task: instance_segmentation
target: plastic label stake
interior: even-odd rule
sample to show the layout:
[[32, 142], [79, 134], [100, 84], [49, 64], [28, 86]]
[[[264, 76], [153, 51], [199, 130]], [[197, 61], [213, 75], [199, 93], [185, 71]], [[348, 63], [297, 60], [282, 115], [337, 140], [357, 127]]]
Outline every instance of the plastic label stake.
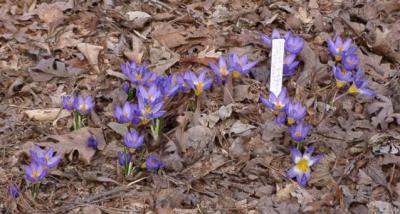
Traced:
[[274, 93], [277, 97], [281, 91], [282, 87], [283, 64], [284, 58], [284, 48], [285, 40], [283, 39], [273, 39], [272, 42], [272, 55], [271, 64], [270, 85], [270, 91]]

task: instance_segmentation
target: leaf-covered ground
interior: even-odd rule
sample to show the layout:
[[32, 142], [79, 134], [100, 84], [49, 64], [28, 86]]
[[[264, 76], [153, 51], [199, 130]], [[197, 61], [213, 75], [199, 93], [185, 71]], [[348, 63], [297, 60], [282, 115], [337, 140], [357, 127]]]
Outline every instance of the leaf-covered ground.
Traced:
[[[1, 212], [28, 213], [295, 213], [400, 213], [400, 82], [399, 78], [400, 46], [400, 1], [338, 0], [251, 1], [229, 0], [182, 1], [178, 0], [127, 0], [49, 1], [32, 0], [18, 1], [2, 0], [0, 4], [0, 149], [0, 208]], [[236, 80], [231, 88], [214, 85], [211, 91], [207, 92], [200, 106], [193, 106], [194, 97], [190, 95], [179, 95], [169, 105], [160, 145], [151, 145], [151, 135], [145, 135], [149, 150], [160, 155], [166, 166], [157, 172], [142, 171], [125, 179], [117, 162], [117, 152], [121, 150], [124, 127], [115, 123], [114, 108], [127, 98], [120, 87], [126, 80], [119, 65], [128, 60], [146, 63], [157, 74], [172, 74], [200, 68], [217, 59], [220, 55], [233, 52], [249, 55], [249, 59], [259, 61], [250, 76]], [[304, 144], [316, 147], [316, 152], [326, 154], [321, 162], [313, 167], [312, 177], [307, 187], [303, 189], [287, 177], [286, 172], [292, 165], [289, 149], [292, 144], [287, 128], [275, 124], [272, 113], [259, 102], [259, 95], [267, 95], [270, 69], [270, 50], [261, 41], [260, 32], [270, 35], [273, 28], [294, 32], [305, 40], [305, 47], [300, 56], [301, 64], [295, 76], [283, 79], [290, 95], [303, 102], [308, 108], [307, 121], [314, 126]], [[339, 35], [353, 39], [371, 89], [377, 93], [376, 97], [348, 96], [337, 101], [334, 109], [326, 109], [335, 91], [326, 41]], [[29, 163], [28, 150], [34, 144], [56, 147], [57, 151], [64, 156], [59, 166], [48, 175], [36, 200], [31, 197], [24, 178], [24, 166]], [[68, 111], [61, 111], [60, 97], [75, 92], [95, 97], [96, 106], [88, 121], [89, 127], [71, 133], [72, 117]], [[17, 199], [11, 199], [6, 189], [13, 183], [19, 186], [21, 193]], [[94, 134], [98, 142], [98, 151], [91, 150], [86, 145], [87, 138]]]

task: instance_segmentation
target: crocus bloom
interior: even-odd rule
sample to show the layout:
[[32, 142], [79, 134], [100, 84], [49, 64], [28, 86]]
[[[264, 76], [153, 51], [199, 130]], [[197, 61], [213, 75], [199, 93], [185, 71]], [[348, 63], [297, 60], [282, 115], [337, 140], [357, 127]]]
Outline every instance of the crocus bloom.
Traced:
[[278, 113], [275, 117], [275, 121], [276, 123], [281, 125], [285, 125], [286, 120], [286, 116], [287, 116], [285, 112], [278, 112]]
[[115, 111], [115, 116], [118, 121], [118, 122], [123, 123], [127, 123], [131, 122], [134, 116], [134, 105], [126, 101], [122, 107], [120, 106], [116, 106]]
[[311, 175], [311, 171], [310, 167], [319, 162], [322, 157], [322, 155], [312, 156], [314, 149], [313, 147], [309, 147], [305, 149], [304, 154], [301, 153], [297, 148], [293, 148], [291, 149], [291, 153], [292, 159], [295, 164], [295, 166], [291, 168], [288, 172], [288, 177], [292, 178], [296, 178], [298, 184], [304, 187], [307, 183]]
[[161, 92], [158, 88], [156, 84], [152, 84], [148, 89], [142, 86], [139, 87], [139, 90], [137, 90], [137, 96], [143, 98], [143, 100], [147, 103], [152, 103], [157, 101], [162, 98], [162, 96]]
[[298, 36], [288, 36], [288, 37], [285, 41], [285, 50], [292, 54], [296, 55], [300, 53], [303, 50], [304, 46], [304, 42], [302, 38]]
[[129, 149], [137, 149], [143, 145], [144, 141], [144, 136], [140, 135], [136, 130], [131, 130], [130, 132], [126, 132], [125, 136], [124, 137], [124, 142], [125, 146]]
[[308, 133], [311, 128], [311, 126], [309, 125], [307, 125], [302, 122], [297, 124], [296, 124], [289, 127], [289, 130], [291, 134], [293, 140], [297, 141], [298, 142], [302, 140], [306, 137]]
[[39, 164], [35, 162], [31, 162], [31, 164], [30, 165], [25, 167], [25, 176], [28, 181], [33, 182], [37, 182], [42, 180], [47, 175], [47, 171], [44, 167]]
[[330, 38], [328, 41], [328, 48], [330, 53], [334, 56], [336, 61], [339, 62], [341, 61], [344, 55], [349, 49], [351, 45], [352, 41], [351, 39], [347, 39], [344, 43], [342, 40], [340, 36], [337, 36], [335, 42], [333, 42]]
[[19, 196], [19, 189], [17, 185], [13, 184], [11, 184], [8, 188], [8, 192], [10, 196], [14, 199], [18, 198]]
[[213, 72], [214, 72], [217, 78], [217, 80], [220, 84], [224, 84], [226, 80], [226, 79], [231, 73], [232, 72], [228, 69], [225, 58], [222, 56], [220, 56], [218, 61], [218, 65], [215, 64], [210, 62], [209, 65], [209, 66]]
[[252, 62], [249, 62], [248, 59], [247, 55], [243, 55], [240, 57], [235, 53], [233, 53], [228, 56], [228, 67], [230, 71], [231, 69], [232, 77], [234, 78], [238, 78], [243, 75], [247, 75], [250, 71], [257, 63], [256, 61]]
[[136, 63], [132, 62], [131, 63], [127, 62], [127, 63], [121, 65], [121, 69], [123, 73], [127, 76], [128, 80], [135, 86], [146, 85], [150, 82], [154, 81], [157, 75], [152, 72], [148, 70], [147, 66], [143, 65], [139, 67], [138, 67]]
[[368, 82], [368, 80], [364, 79], [362, 79], [363, 71], [361, 68], [359, 68], [354, 78], [354, 80], [352, 84], [348, 89], [348, 93], [351, 94], [358, 94], [356, 93], [362, 94], [366, 96], [375, 96], [375, 92], [367, 88]]
[[185, 77], [186, 82], [194, 91], [196, 96], [200, 96], [203, 92], [204, 91], [210, 89], [212, 85], [212, 79], [206, 79], [206, 75], [207, 71], [206, 72], [205, 70], [201, 72], [198, 77], [192, 72], [188, 72], [186, 79]]
[[35, 150], [30, 150], [30, 152], [33, 162], [35, 162], [43, 166], [51, 169], [57, 167], [61, 159], [61, 157], [57, 155], [56, 157], [53, 147], [51, 147], [46, 151], [41, 149], [39, 146], [35, 145]]
[[85, 97], [85, 98], [80, 95], [79, 95], [75, 103], [75, 110], [79, 112], [81, 115], [85, 115], [87, 114], [93, 109], [94, 105], [92, 98], [92, 96], [89, 96]]
[[336, 87], [339, 88], [343, 88], [347, 83], [351, 83], [353, 81], [352, 72], [347, 71], [344, 69], [340, 69], [339, 67], [333, 66], [332, 69], [332, 71], [336, 80]]
[[119, 152], [118, 153], [118, 161], [119, 165], [124, 166], [127, 164], [130, 164], [128, 163], [132, 162], [132, 155], [131, 153]]
[[186, 72], [183, 75], [181, 74], [176, 75], [176, 77], [177, 85], [179, 86], [179, 90], [183, 92], [187, 92], [191, 90], [191, 88], [189, 84], [187, 82], [190, 78], [189, 79], [190, 74], [189, 76], [190, 71]]
[[169, 75], [171, 76], [160, 77], [157, 82], [158, 85], [162, 95], [164, 96], [164, 100], [167, 99], [171, 99], [178, 93], [180, 86], [177, 82], [176, 77], [175, 75]]
[[73, 110], [75, 105], [75, 97], [73, 95], [69, 95], [67, 96], [63, 96], [62, 99], [63, 108], [69, 110]]
[[145, 124], [149, 122], [150, 120], [158, 118], [162, 116], [167, 112], [162, 110], [161, 110], [164, 104], [164, 103], [162, 100], [157, 102], [151, 103], [146, 103], [143, 98], [139, 97], [138, 100], [138, 106], [140, 114], [141, 121]]
[[287, 124], [290, 126], [301, 121], [302, 121], [306, 114], [306, 107], [301, 105], [301, 103], [299, 102], [294, 103], [296, 104], [290, 103], [289, 103], [286, 111], [287, 117]]
[[145, 164], [147, 170], [149, 171], [153, 171], [163, 167], [164, 165], [160, 159], [155, 155], [154, 154], [150, 154], [147, 158]]
[[129, 93], [130, 87], [128, 83], [126, 82], [125, 81], [122, 85], [122, 87], [121, 87], [123, 91], [127, 94]]
[[347, 70], [352, 70], [356, 68], [359, 62], [359, 59], [356, 54], [349, 54], [351, 55], [345, 54], [343, 59], [342, 60], [343, 67]]
[[94, 136], [90, 136], [88, 139], [87, 144], [87, 146], [94, 149], [95, 151], [97, 148], [97, 141], [95, 137]]
[[[272, 47], [272, 40], [275, 39], [280, 39], [281, 37], [281, 36], [278, 30], [277, 29], [273, 29], [271, 38], [264, 34], [261, 34], [261, 38], [263, 41], [267, 46]], [[286, 42], [291, 36], [291, 32], [286, 32], [283, 38]]]
[[284, 57], [283, 72], [283, 76], [292, 76], [294, 74], [299, 63], [299, 61], [296, 61], [296, 55], [294, 54], [290, 54]]
[[282, 89], [278, 97], [273, 93], [271, 92], [268, 100], [261, 96], [260, 95], [260, 100], [262, 103], [273, 111], [274, 115], [278, 115], [280, 111], [281, 112], [285, 111], [285, 109], [287, 105], [290, 101], [289, 97], [287, 97], [287, 92], [286, 88], [282, 88]]

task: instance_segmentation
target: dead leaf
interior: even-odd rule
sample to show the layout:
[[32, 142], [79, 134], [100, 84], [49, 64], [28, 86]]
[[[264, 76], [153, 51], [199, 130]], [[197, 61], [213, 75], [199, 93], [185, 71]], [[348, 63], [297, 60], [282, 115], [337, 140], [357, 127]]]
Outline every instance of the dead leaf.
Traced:
[[82, 214], [102, 214], [101, 210], [94, 205], [89, 205], [82, 208]]
[[155, 42], [151, 48], [150, 46], [150, 58], [151, 64], [149, 67], [156, 73], [160, 75], [164, 74], [166, 70], [170, 68], [172, 66], [177, 62], [179, 61], [180, 57], [180, 55], [172, 51], [166, 47], [162, 46], [157, 42]]
[[229, 133], [232, 134], [236, 134], [240, 136], [246, 136], [250, 134], [251, 133], [250, 130], [256, 128], [255, 126], [249, 124], [245, 124], [243, 123], [239, 120], [237, 120], [232, 126], [230, 129]]
[[117, 133], [121, 135], [122, 136], [126, 135], [125, 134], [128, 130], [128, 124], [124, 124], [113, 122], [111, 122], [106, 125], [109, 127]]
[[92, 148], [87, 146], [87, 141], [89, 137], [94, 136], [97, 142], [97, 147], [99, 150], [103, 150], [106, 144], [103, 133], [101, 128], [93, 128], [85, 127], [63, 135], [54, 135], [46, 137], [42, 141], [38, 142], [34, 142], [30, 141], [26, 143], [21, 147], [20, 151], [16, 152], [18, 157], [22, 154], [29, 155], [29, 150], [33, 149], [35, 144], [39, 146], [48, 148], [53, 147], [56, 152], [61, 155], [64, 156], [68, 155], [69, 159], [72, 160], [74, 155], [78, 154], [78, 159], [82, 161], [86, 164], [90, 164], [91, 160], [97, 151]]
[[371, 117], [372, 122], [371, 123], [374, 127], [378, 128], [379, 126], [382, 130], [386, 130], [388, 128], [388, 124], [394, 121], [396, 117], [396, 114], [394, 114], [393, 106], [392, 102], [390, 98], [382, 95], [377, 95], [377, 97], [381, 101], [377, 101], [368, 105], [367, 109], [369, 114], [374, 116]]
[[128, 20], [133, 22], [137, 29], [142, 29], [150, 20], [151, 22], [152, 17], [148, 13], [140, 11], [130, 11], [126, 13]]
[[291, 193], [295, 191], [298, 187], [298, 184], [293, 182], [292, 182], [288, 184], [283, 188], [277, 188], [276, 194], [278, 201], [282, 201], [290, 199], [290, 197]]
[[29, 118], [34, 120], [41, 121], [47, 121], [54, 120], [70, 116], [71, 114], [68, 110], [57, 108], [49, 108], [47, 109], [43, 109], [25, 110], [24, 112]]
[[189, 166], [183, 170], [182, 174], [187, 180], [192, 181], [197, 180], [205, 176], [214, 170], [218, 168], [224, 164], [225, 162], [225, 158], [221, 155], [213, 155], [210, 157], [205, 157], [198, 161], [192, 165]]
[[104, 47], [94, 45], [87, 43], [78, 43], [77, 46], [78, 50], [84, 54], [89, 63], [97, 73], [100, 73], [100, 70], [98, 64], [98, 59], [99, 53], [103, 48]]
[[144, 54], [146, 48], [145, 47], [143, 44], [143, 43], [140, 38], [132, 34], [131, 36], [132, 40], [132, 50], [126, 50], [124, 51], [124, 55], [131, 61], [133, 61], [139, 64], [142, 62], [142, 58]]
[[33, 68], [29, 70], [29, 72], [34, 81], [47, 81], [51, 79], [55, 76], [56, 77], [71, 77], [76, 76], [82, 73], [82, 70], [78, 68], [68, 67], [65, 63], [54, 58], [50, 58], [48, 59], [44, 59], [40, 60], [38, 64]]

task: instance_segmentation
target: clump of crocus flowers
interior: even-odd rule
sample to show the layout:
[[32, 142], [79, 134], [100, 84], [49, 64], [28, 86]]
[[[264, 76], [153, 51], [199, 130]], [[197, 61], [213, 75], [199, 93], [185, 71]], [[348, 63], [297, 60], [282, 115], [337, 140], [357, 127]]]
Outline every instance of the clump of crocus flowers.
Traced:
[[[332, 72], [334, 77], [336, 81], [336, 91], [334, 96], [332, 100], [332, 104], [337, 100], [344, 96], [348, 94], [361, 94], [367, 96], [374, 96], [376, 92], [374, 92], [368, 88], [368, 82], [363, 76], [363, 70], [359, 63], [359, 58], [357, 55], [357, 47], [352, 45], [352, 40], [349, 38], [343, 42], [342, 38], [339, 35], [333, 42], [330, 38], [328, 41], [328, 49], [333, 58], [336, 64], [332, 66]], [[344, 93], [338, 96], [337, 95], [339, 91], [344, 91]]]
[[[134, 62], [127, 62], [121, 65], [122, 72], [130, 82], [125, 82], [122, 86], [122, 90], [128, 94], [128, 99], [123, 103], [115, 107], [115, 117], [118, 122], [126, 124], [131, 130], [126, 133], [124, 137], [124, 151], [118, 152], [118, 161], [120, 165], [124, 167], [124, 174], [127, 176], [133, 173], [136, 165], [151, 171], [164, 167], [164, 165], [156, 154], [152, 154], [148, 155], [145, 161], [140, 164], [140, 160], [133, 160], [139, 150], [142, 157], [147, 153], [145, 148], [141, 148], [144, 143], [144, 138], [137, 130], [150, 124], [150, 130], [154, 142], [158, 143], [160, 139], [160, 133], [164, 122], [163, 118], [166, 113], [166, 106], [179, 92], [188, 93], [192, 90], [196, 97], [199, 97], [212, 87], [213, 83], [213, 79], [206, 68], [199, 69], [199, 72], [187, 71], [181, 74], [159, 75], [153, 72], [145, 65], [139, 65]], [[247, 55], [238, 56], [237, 54], [233, 53], [226, 56], [221, 56], [218, 60], [218, 65], [211, 63], [209, 65], [219, 83], [223, 84], [228, 77], [237, 78], [241, 76], [247, 75], [257, 62], [249, 62]]]
[[25, 177], [27, 181], [30, 186], [33, 198], [36, 198], [38, 194], [40, 189], [40, 185], [41, 181], [45, 178], [48, 173], [48, 171], [57, 167], [61, 159], [60, 155], [56, 155], [55, 150], [51, 147], [46, 150], [41, 149], [39, 146], [35, 145], [35, 148], [32, 150], [30, 150], [31, 159], [31, 163], [25, 167]]
[[[312, 157], [313, 147], [306, 147], [303, 141], [307, 136], [312, 126], [306, 123], [305, 119], [307, 112], [307, 108], [299, 101], [292, 100], [288, 95], [286, 88], [282, 88], [279, 94], [270, 93], [268, 99], [260, 95], [260, 100], [267, 108], [271, 110], [275, 118], [275, 122], [281, 125], [286, 125], [293, 141], [296, 146], [291, 149], [292, 158], [295, 165], [288, 172], [288, 177], [296, 179], [298, 184], [305, 187], [311, 175], [311, 166], [318, 162], [321, 159], [322, 155]], [[293, 36], [291, 32], [287, 32], [282, 38], [285, 39], [285, 53], [283, 69], [283, 76], [291, 76], [294, 74], [299, 62], [295, 60], [296, 56], [301, 52], [304, 46], [304, 41], [299, 37]], [[272, 47], [272, 40], [281, 38], [278, 30], [274, 28], [271, 38], [263, 34], [261, 36], [262, 40], [270, 47]]]
[[83, 117], [91, 112], [91, 111], [94, 107], [94, 104], [92, 96], [88, 96], [84, 97], [80, 95], [77, 96], [73, 95], [67, 95], [62, 97], [62, 104], [63, 108], [72, 111], [74, 120], [73, 123], [73, 130], [76, 130], [84, 126], [84, 122]]
[[273, 29], [272, 36], [270, 37], [264, 34], [261, 34], [261, 38], [264, 43], [269, 47], [272, 48], [272, 40], [275, 39], [284, 39], [285, 41], [285, 53], [283, 67], [283, 76], [290, 76], [294, 75], [299, 64], [300, 63], [296, 59], [299, 53], [303, 50], [304, 46], [304, 42], [302, 38], [299, 36], [295, 36], [289, 31], [285, 33], [283, 37], [282, 38], [278, 29]]

